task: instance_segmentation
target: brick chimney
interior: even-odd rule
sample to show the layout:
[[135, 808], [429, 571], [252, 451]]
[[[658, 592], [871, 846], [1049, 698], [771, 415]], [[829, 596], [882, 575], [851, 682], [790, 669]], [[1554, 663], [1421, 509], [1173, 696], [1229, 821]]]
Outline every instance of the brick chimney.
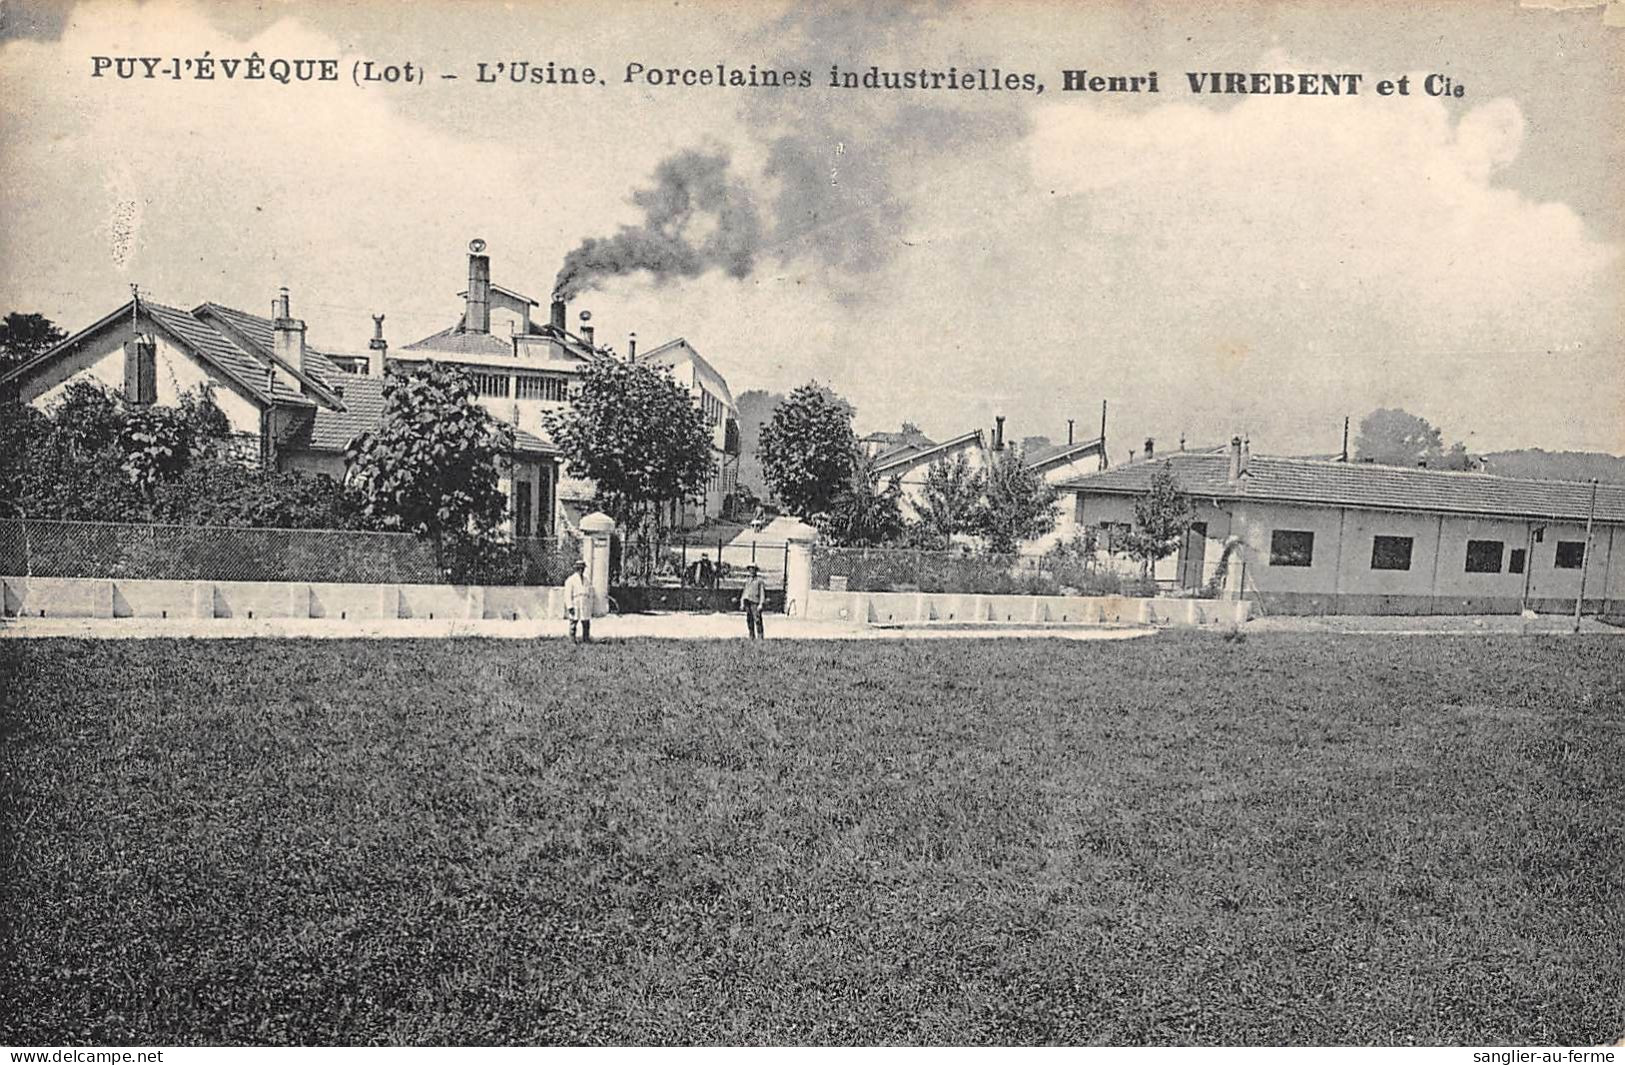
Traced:
[[567, 304], [563, 298], [555, 297], [551, 303], [550, 314], [550, 325], [555, 334], [561, 338], [565, 335], [567, 327], [566, 319], [567, 313]]
[[273, 306], [273, 353], [281, 360], [301, 373], [306, 372], [305, 323], [291, 317], [289, 291], [286, 287], [281, 287]]
[[1243, 443], [1240, 436], [1234, 436], [1231, 441], [1227, 477], [1230, 482], [1235, 482], [1239, 480], [1244, 468], [1243, 461]]
[[1149, 461], [1153, 460], [1155, 455], [1154, 446], [1154, 438], [1148, 436], [1145, 441], [1144, 450], [1145, 459]]
[[995, 425], [993, 437], [993, 449], [1001, 452], [1004, 448], [1004, 430], [1005, 416], [1000, 415], [995, 417]]
[[464, 331], [474, 333], [489, 333], [490, 321], [490, 258], [483, 253], [484, 241], [476, 239], [470, 243], [470, 253], [468, 257], [468, 282], [464, 323]]
[[388, 346], [383, 334], [383, 324], [385, 320], [385, 314], [372, 315], [375, 327], [374, 335], [369, 342], [368, 372], [370, 376], [383, 377], [386, 371], [386, 360]]
[[1069, 446], [1075, 443], [1074, 437], [1075, 435], [1074, 419], [1069, 418], [1067, 421], [1068, 432], [1067, 430], [1067, 443]]

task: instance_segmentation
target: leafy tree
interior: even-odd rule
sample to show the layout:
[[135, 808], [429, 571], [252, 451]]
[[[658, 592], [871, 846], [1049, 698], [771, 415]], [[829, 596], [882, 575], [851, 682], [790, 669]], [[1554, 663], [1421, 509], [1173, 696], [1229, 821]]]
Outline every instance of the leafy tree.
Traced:
[[1126, 539], [1125, 548], [1130, 557], [1139, 560], [1148, 574], [1156, 562], [1173, 553], [1195, 517], [1189, 497], [1184, 492], [1170, 462], [1165, 462], [1153, 474], [1148, 490], [1134, 501], [1135, 522]]
[[599, 506], [629, 534], [657, 516], [659, 505], [695, 495], [702, 490], [713, 470], [712, 432], [688, 395], [664, 369], [606, 358], [589, 366], [581, 377], [580, 391], [571, 409], [547, 415], [547, 426], [566, 458], [570, 474], [595, 481]]
[[1023, 452], [1016, 448], [1008, 448], [998, 453], [983, 475], [983, 498], [976, 524], [990, 551], [996, 553], [1013, 553], [1021, 542], [1039, 538], [1053, 530], [1056, 520], [1055, 508], [1056, 492], [1040, 475], [1026, 466]]
[[512, 429], [495, 419], [479, 404], [471, 378], [456, 368], [432, 362], [408, 375], [391, 373], [383, 387], [385, 408], [381, 426], [358, 437], [346, 451], [348, 483], [361, 495], [363, 514], [379, 527], [413, 532], [432, 544], [440, 568], [457, 579], [493, 540], [506, 515], [506, 501], [499, 487], [499, 466], [513, 446]]
[[1430, 468], [1461, 470], [1470, 468], [1471, 461], [1464, 445], [1458, 441], [1446, 448], [1441, 431], [1422, 418], [1398, 408], [1383, 408], [1371, 412], [1361, 421], [1355, 441], [1355, 458], [1360, 461], [1370, 461], [1378, 464], [1415, 467], [1425, 462]]
[[58, 327], [49, 319], [37, 313], [9, 312], [0, 323], [0, 373], [5, 371], [55, 346], [67, 337], [67, 333]]
[[811, 382], [794, 390], [774, 411], [767, 424], [761, 429], [759, 450], [764, 474], [771, 490], [789, 512], [806, 519], [830, 511], [837, 497], [849, 488], [858, 465], [858, 446], [852, 426], [854, 412], [850, 405], [827, 388]]
[[964, 452], [959, 452], [952, 461], [940, 456], [927, 467], [924, 485], [915, 509], [917, 516], [915, 534], [920, 546], [936, 550], [947, 549], [955, 535], [976, 533], [980, 528], [985, 481], [982, 471], [972, 466]]
[[858, 462], [850, 483], [835, 499], [830, 508], [817, 517], [816, 524], [822, 536], [838, 546], [877, 546], [897, 542], [904, 534], [906, 527], [901, 507], [902, 488], [895, 476], [882, 487], [870, 461]]

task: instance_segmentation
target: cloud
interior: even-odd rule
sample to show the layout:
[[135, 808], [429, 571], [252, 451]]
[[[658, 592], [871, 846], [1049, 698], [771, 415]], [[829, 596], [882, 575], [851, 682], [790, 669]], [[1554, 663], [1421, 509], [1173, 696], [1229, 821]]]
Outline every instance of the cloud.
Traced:
[[[1534, 202], [1496, 180], [1522, 149], [1526, 122], [1516, 102], [1497, 98], [1468, 108], [1422, 97], [1306, 98], [1259, 96], [1222, 108], [1180, 102], [1135, 113], [1118, 108], [1056, 105], [1039, 110], [1028, 149], [1035, 181], [1087, 216], [1071, 234], [1071, 260], [1120, 278], [1162, 342], [1154, 373], [1192, 411], [1226, 404], [1223, 392], [1205, 397], [1181, 380], [1234, 381], [1243, 396], [1282, 396], [1281, 385], [1291, 382], [1289, 407], [1329, 421], [1339, 409], [1393, 402], [1429, 410], [1452, 431], [1529, 435], [1530, 416], [1557, 420], [1582, 407], [1600, 427], [1625, 405], [1615, 353], [1599, 345], [1618, 318], [1619, 249], [1592, 236], [1576, 213], [1562, 204]], [[1235, 402], [1239, 416], [1266, 419], [1269, 410], [1252, 398]]]

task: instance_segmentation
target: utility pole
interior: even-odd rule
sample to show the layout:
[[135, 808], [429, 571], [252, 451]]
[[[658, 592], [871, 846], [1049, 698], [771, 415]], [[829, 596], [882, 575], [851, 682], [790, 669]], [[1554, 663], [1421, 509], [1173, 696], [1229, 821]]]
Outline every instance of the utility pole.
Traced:
[[1593, 527], [1596, 499], [1598, 488], [1598, 480], [1594, 477], [1591, 482], [1591, 490], [1582, 560], [1582, 568], [1579, 591], [1576, 597], [1573, 631], [1577, 634], [1580, 630], [1582, 607], [1592, 548]]

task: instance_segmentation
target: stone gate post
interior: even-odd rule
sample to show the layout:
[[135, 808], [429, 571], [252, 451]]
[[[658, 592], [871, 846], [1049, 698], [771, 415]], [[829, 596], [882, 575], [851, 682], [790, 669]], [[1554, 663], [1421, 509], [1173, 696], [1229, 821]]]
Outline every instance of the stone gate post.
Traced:
[[608, 613], [610, 544], [616, 527], [612, 518], [601, 512], [595, 512], [583, 518], [580, 527], [584, 535], [582, 543], [582, 556], [587, 565], [587, 571], [594, 593], [593, 616], [598, 617]]

